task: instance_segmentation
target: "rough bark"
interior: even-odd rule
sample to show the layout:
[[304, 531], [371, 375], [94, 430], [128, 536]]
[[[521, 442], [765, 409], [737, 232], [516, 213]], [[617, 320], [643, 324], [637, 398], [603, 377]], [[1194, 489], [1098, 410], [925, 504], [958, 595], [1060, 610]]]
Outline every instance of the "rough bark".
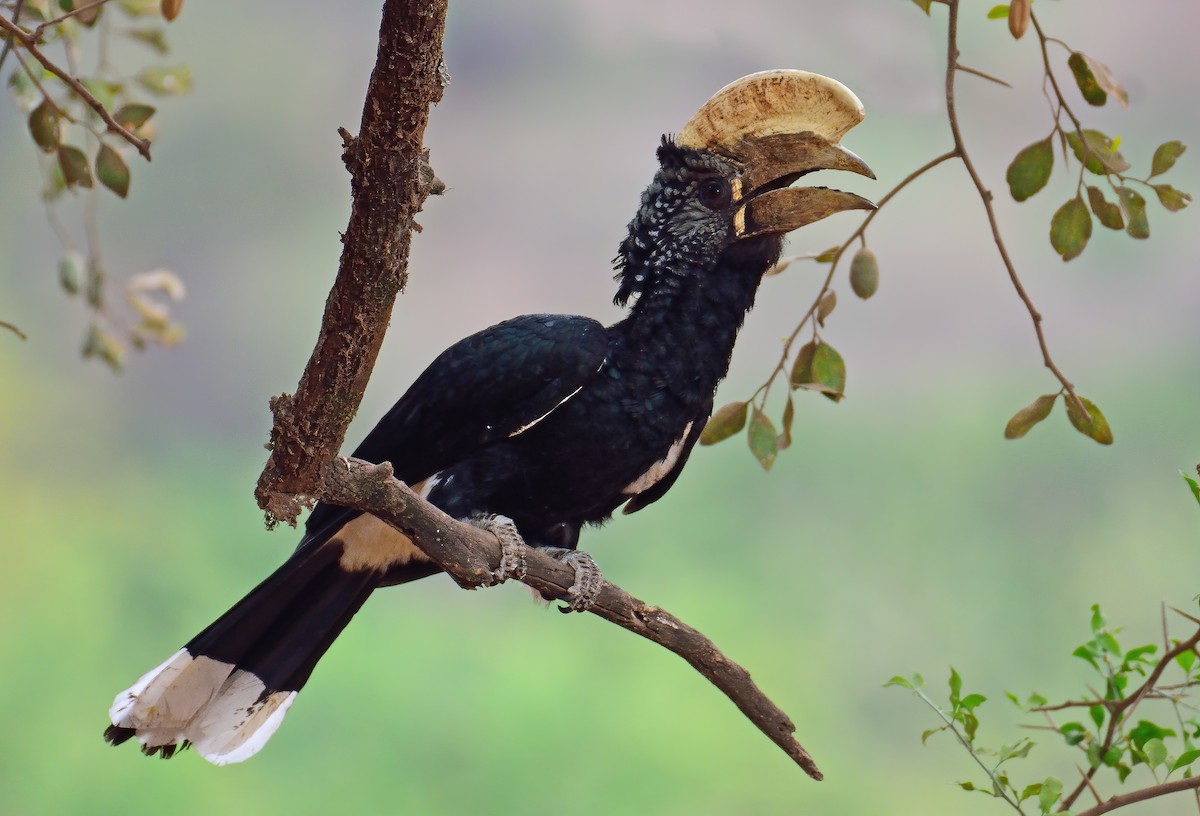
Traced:
[[298, 514], [318, 494], [320, 468], [339, 453], [348, 426], [358, 408], [384, 336], [396, 296], [405, 286], [410, 243], [416, 217], [434, 184], [424, 162], [423, 139], [430, 106], [440, 100], [443, 93], [442, 46], [447, 0], [388, 0], [384, 3], [376, 65], [371, 76], [358, 137], [343, 132], [343, 158], [351, 175], [353, 201], [337, 278], [328, 297], [317, 343], [294, 395], [279, 395], [271, 401], [274, 422], [268, 446], [270, 456], [256, 488], [256, 497], [271, 525], [280, 520], [294, 524]]

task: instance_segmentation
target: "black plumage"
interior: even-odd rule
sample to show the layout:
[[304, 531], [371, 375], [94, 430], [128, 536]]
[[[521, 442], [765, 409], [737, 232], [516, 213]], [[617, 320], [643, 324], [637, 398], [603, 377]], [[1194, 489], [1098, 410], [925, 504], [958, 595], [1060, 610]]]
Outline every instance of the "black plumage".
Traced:
[[[714, 390], [726, 373], [736, 337], [765, 272], [780, 256], [784, 233], [797, 225], [794, 219], [747, 236], [745, 210], [752, 195], [785, 186], [800, 174], [792, 164], [755, 191], [738, 188], [744, 169], [734, 158], [664, 139], [657, 152], [660, 166], [616, 255], [617, 303], [631, 306], [627, 317], [611, 326], [573, 315], [527, 315], [504, 322], [463, 339], [437, 357], [352, 453], [363, 460], [392, 463], [397, 477], [423, 490], [428, 500], [456, 518], [506, 515], [529, 546], [575, 549], [583, 525], [604, 521], [621, 506], [631, 513], [661, 498], [674, 483], [712, 410]], [[321, 503], [310, 513], [304, 538], [290, 559], [234, 607], [114, 702], [106, 738], [115, 745], [137, 735], [145, 752], [169, 756], [178, 744], [194, 743], [206, 758], [219, 764], [243, 759], [260, 749], [328, 646], [374, 589], [432, 575], [438, 568], [399, 533], [354, 510]]]

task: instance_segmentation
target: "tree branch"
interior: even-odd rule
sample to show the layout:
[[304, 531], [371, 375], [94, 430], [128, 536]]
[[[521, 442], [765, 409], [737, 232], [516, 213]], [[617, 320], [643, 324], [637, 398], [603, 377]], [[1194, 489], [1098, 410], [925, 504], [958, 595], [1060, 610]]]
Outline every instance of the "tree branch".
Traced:
[[1042, 326], [1043, 319], [1026, 290], [1009, 255], [1000, 232], [992, 201], [992, 194], [983, 182], [966, 150], [957, 115], [954, 84], [958, 68], [957, 24], [960, 1], [950, 0], [949, 5], [947, 63], [945, 90], [948, 117], [956, 151], [976, 188], [985, 209], [995, 244], [1015, 290], [1031, 317], [1044, 364], [1060, 382], [1067, 396], [1082, 416], [1090, 420], [1090, 415], [1076, 393], [1072, 384], [1057, 366], [1051, 357]]
[[[338, 275], [328, 299], [318, 341], [294, 396], [282, 395], [271, 400], [275, 419], [269, 446], [271, 454], [255, 492], [270, 524], [281, 519], [293, 523], [303, 506], [314, 499], [369, 512], [406, 534], [464, 588], [493, 585], [501, 548], [495, 536], [446, 515], [393, 478], [392, 467], [337, 457], [347, 426], [358, 407], [388, 323], [395, 298], [404, 285], [411, 232], [425, 197], [439, 186], [426, 165], [422, 142], [429, 106], [442, 98], [441, 48], [446, 0], [385, 0], [376, 65], [368, 89], [359, 137], [342, 130], [344, 158], [352, 177], [353, 204]], [[727, 695], [741, 711], [814, 779], [823, 778], [811, 756], [794, 738], [795, 725], [755, 685], [746, 670], [723, 655], [706, 637], [669, 614], [606, 582], [590, 612], [674, 651]], [[534, 549], [527, 549], [524, 582], [548, 597], [566, 599], [575, 571]]]
[[[390, 464], [377, 465], [341, 456], [324, 471], [323, 500], [369, 512], [409, 536], [464, 589], [493, 585], [502, 554], [495, 535], [450, 517], [393, 478]], [[757, 686], [746, 669], [726, 657], [705, 635], [656, 606], [650, 605], [606, 581], [589, 612], [674, 652], [725, 694], [759, 730], [774, 742], [814, 780], [823, 778], [812, 757], [794, 737], [795, 725]], [[526, 574], [519, 580], [546, 596], [565, 601], [574, 579], [574, 570], [533, 547], [525, 549]]]
[[1097, 816], [1133, 804], [1173, 793], [1200, 788], [1200, 776], [1183, 778], [1114, 796], [1091, 808], [1080, 812], [1075, 816]]
[[318, 488], [320, 468], [338, 454], [349, 422], [357, 411], [385, 333], [396, 296], [405, 285], [411, 233], [432, 182], [422, 175], [424, 134], [430, 106], [441, 99], [443, 88], [439, 73], [447, 0], [388, 0], [384, 4], [376, 64], [370, 80], [358, 138], [344, 134], [344, 160], [351, 175], [353, 202], [338, 274], [328, 298], [317, 344], [301, 377], [295, 396], [283, 394], [270, 401], [275, 420], [268, 447], [272, 451], [256, 488], [256, 497], [271, 525], [280, 519], [292, 524]]

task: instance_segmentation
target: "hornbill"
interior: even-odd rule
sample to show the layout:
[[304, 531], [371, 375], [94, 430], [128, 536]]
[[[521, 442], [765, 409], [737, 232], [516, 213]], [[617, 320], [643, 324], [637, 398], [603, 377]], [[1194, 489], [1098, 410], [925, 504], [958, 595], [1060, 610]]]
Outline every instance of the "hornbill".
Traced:
[[[844, 133], [863, 119], [861, 102], [839, 82], [804, 71], [781, 70], [749, 75], [719, 91], [674, 138], [664, 136], [657, 151], [659, 166], [615, 258], [618, 305], [631, 304], [627, 317], [608, 327], [584, 316], [537, 314], [511, 319], [459, 341], [437, 357], [352, 453], [356, 458], [392, 464], [396, 475], [449, 515], [491, 527], [511, 549], [514, 533], [532, 547], [550, 548], [577, 568], [571, 608], [585, 609], [599, 589], [598, 571], [576, 548], [582, 525], [605, 521], [619, 506], [632, 513], [661, 498], [675, 482], [712, 410], [715, 387], [726, 374], [735, 339], [764, 274], [779, 258], [786, 233], [841, 210], [874, 208], [863, 197], [824, 188], [789, 187], [799, 177], [819, 169], [841, 169], [875, 177], [861, 159], [837, 144]], [[309, 516], [304, 537], [291, 557], [236, 605], [114, 700], [105, 739], [115, 745], [136, 736], [145, 754], [168, 757], [189, 744], [215, 765], [245, 760], [262, 748], [334, 639], [375, 589], [433, 575], [440, 569], [406, 537], [369, 514], [320, 502]]]

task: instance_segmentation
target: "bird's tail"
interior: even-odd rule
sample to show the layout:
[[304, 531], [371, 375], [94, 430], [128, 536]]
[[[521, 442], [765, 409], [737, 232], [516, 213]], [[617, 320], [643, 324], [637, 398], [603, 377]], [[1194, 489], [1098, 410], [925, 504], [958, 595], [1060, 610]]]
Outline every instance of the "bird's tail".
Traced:
[[275, 730], [322, 655], [378, 585], [379, 574], [369, 570], [349, 571], [339, 565], [340, 547], [314, 546], [299, 550], [275, 572], [174, 655], [116, 696], [110, 712], [111, 725], [105, 732], [105, 739], [114, 746], [136, 736], [147, 755], [161, 754], [165, 759], [190, 743], [207, 761], [220, 765], [245, 760], [260, 750]]

